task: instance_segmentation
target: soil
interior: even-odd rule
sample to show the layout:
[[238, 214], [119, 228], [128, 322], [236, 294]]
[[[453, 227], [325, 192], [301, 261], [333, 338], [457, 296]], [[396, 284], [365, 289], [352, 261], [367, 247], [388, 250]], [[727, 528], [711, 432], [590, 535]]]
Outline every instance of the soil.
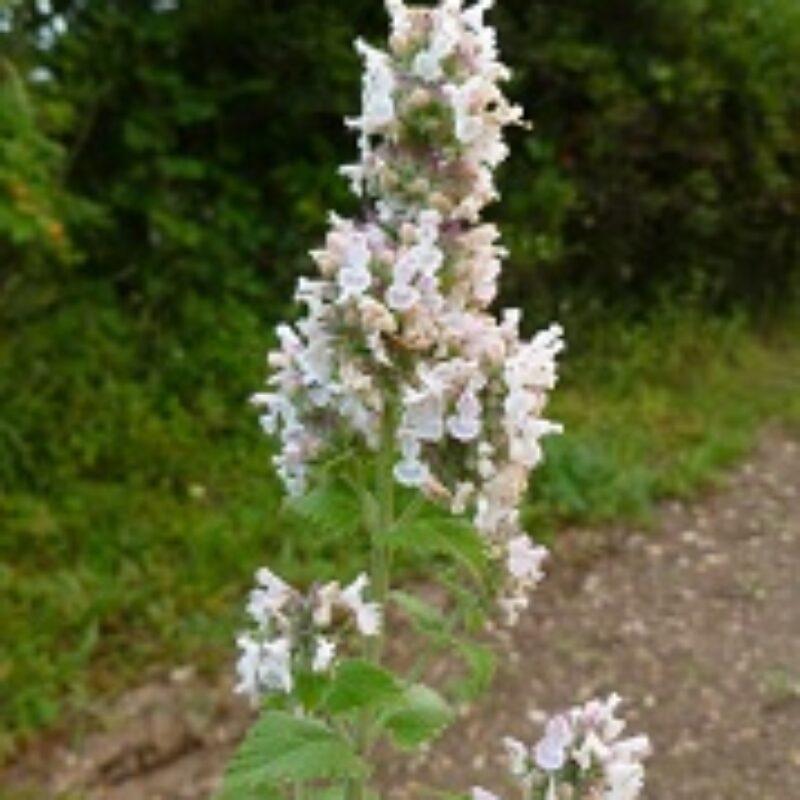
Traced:
[[[753, 455], [714, 490], [693, 503], [669, 502], [660, 507], [654, 530], [569, 530], [560, 537], [547, 581], [538, 592], [533, 608], [510, 634], [499, 634], [502, 658], [491, 693], [463, 714], [455, 726], [420, 759], [381, 765], [381, 778], [391, 798], [429, 798], [431, 785], [461, 791], [477, 783], [502, 794], [505, 788], [499, 743], [505, 734], [535, 741], [545, 715], [588, 697], [616, 690], [623, 694], [631, 732], [649, 732], [656, 750], [649, 764], [646, 800], [800, 800], [800, 438], [783, 433], [766, 433]], [[204, 800], [210, 796], [229, 752], [249, 723], [249, 710], [233, 697], [228, 676], [212, 683], [187, 669], [176, 669], [170, 676], [129, 693], [108, 711], [101, 729], [79, 740], [42, 743], [5, 771], [0, 784], [11, 797], [53, 798], [63, 796], [102, 800]]]

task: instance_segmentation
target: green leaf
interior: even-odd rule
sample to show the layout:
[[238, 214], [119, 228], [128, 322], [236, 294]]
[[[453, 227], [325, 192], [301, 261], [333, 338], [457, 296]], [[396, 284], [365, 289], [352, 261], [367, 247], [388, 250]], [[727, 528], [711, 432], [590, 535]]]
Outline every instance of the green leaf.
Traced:
[[488, 646], [461, 639], [456, 641], [455, 644], [463, 661], [466, 665], [467, 675], [455, 681], [450, 685], [449, 690], [460, 701], [471, 700], [476, 698], [488, 689], [494, 675], [496, 660], [494, 653]]
[[383, 707], [397, 700], [402, 694], [402, 688], [391, 673], [372, 663], [361, 660], [350, 660], [342, 663], [338, 666], [325, 702], [326, 709], [334, 714], [370, 707]]
[[382, 724], [400, 747], [413, 748], [438, 736], [452, 720], [454, 715], [452, 710], [445, 700], [434, 690], [422, 684], [415, 684], [408, 687], [403, 693], [401, 701], [383, 717]]
[[450, 624], [447, 618], [440, 609], [426, 602], [415, 596], [399, 590], [391, 591], [390, 597], [405, 614], [419, 631], [429, 635], [446, 637], [448, 641], [452, 638], [450, 632]]
[[354, 752], [347, 741], [320, 721], [297, 717], [287, 712], [267, 711], [252, 727], [229, 764], [223, 780], [223, 785], [215, 800], [244, 800], [257, 795], [260, 800], [265, 789], [290, 781], [301, 781], [321, 779], [341, 779], [361, 777], [366, 771], [366, 765]]
[[333, 536], [342, 538], [356, 534], [362, 523], [362, 508], [360, 499], [354, 490], [342, 481], [331, 481], [313, 488], [307, 494], [286, 501], [286, 509], [323, 531]]
[[[346, 788], [342, 786], [331, 786], [314, 792], [313, 796], [315, 800], [346, 800], [347, 792]], [[380, 795], [367, 787], [365, 787], [365, 800], [381, 800]]]
[[317, 673], [310, 670], [302, 671], [298, 670], [295, 674], [295, 680], [294, 695], [306, 711], [318, 709], [325, 695], [330, 682], [329, 677], [323, 673]]
[[464, 566], [479, 579], [485, 574], [490, 562], [485, 542], [473, 525], [466, 520], [441, 513], [431, 513], [414, 519], [391, 530], [386, 535], [386, 543], [395, 550], [405, 550], [421, 555], [445, 555]]

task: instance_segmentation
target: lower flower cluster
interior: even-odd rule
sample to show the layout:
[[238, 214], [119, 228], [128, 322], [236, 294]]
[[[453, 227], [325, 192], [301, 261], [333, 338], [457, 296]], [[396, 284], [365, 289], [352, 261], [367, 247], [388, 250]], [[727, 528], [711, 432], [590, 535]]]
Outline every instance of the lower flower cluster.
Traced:
[[336, 581], [313, 587], [305, 596], [264, 567], [256, 572], [257, 587], [250, 594], [247, 611], [254, 624], [254, 628], [239, 635], [237, 641], [241, 654], [237, 663], [238, 683], [235, 691], [248, 695], [254, 700], [267, 693], [292, 693], [295, 683], [295, 676], [298, 671], [327, 672], [335, 662], [338, 642], [352, 629], [362, 636], [373, 636], [379, 633], [382, 621], [381, 607], [363, 598], [369, 580], [362, 574], [344, 589]]
[[[621, 699], [614, 693], [604, 700], [593, 700], [552, 717], [546, 724], [544, 735], [533, 747], [509, 736], [504, 739], [510, 774], [525, 791], [526, 795], [537, 800], [635, 800], [643, 789], [644, 777], [643, 760], [652, 752], [647, 736], [620, 737], [627, 724], [615, 714]], [[497, 796], [483, 788], [474, 787], [471, 800], [500, 800]]]

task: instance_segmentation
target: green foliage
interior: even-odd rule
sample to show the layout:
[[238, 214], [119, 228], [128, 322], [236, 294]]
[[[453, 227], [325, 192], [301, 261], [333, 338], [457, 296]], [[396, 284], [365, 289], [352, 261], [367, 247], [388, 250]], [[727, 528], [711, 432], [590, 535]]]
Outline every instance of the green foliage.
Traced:
[[359, 531], [363, 529], [363, 519], [362, 498], [349, 486], [342, 481], [330, 480], [318, 486], [315, 486], [301, 496], [289, 498], [286, 503], [286, 509], [322, 532], [339, 539], [356, 538]]
[[0, 321], [18, 323], [30, 306], [41, 307], [43, 298], [33, 290], [32, 283], [48, 274], [62, 281], [77, 256], [69, 238], [67, 224], [78, 219], [79, 213], [87, 210], [87, 204], [67, 194], [60, 182], [64, 148], [39, 128], [36, 110], [17, 68], [0, 54], [0, 265]]
[[[495, 12], [504, 52], [516, 75], [511, 91], [536, 125], [532, 133], [518, 134], [503, 184], [504, 202], [497, 212], [511, 243], [515, 270], [506, 283], [509, 294], [542, 311], [608, 301], [650, 302], [665, 285], [682, 289], [699, 285], [710, 298], [728, 302], [779, 302], [796, 279], [800, 255], [800, 8], [794, 0], [627, 0], [553, 3], [507, 0]], [[55, 12], [70, 17], [68, 32], [46, 51], [35, 45], [50, 19], [27, 0], [17, 3], [15, 42], [26, 64], [48, 67], [53, 77], [34, 88], [46, 124], [68, 157], [63, 167], [69, 192], [102, 208], [101, 216], [76, 231], [86, 273], [116, 287], [132, 306], [168, 324], [187, 297], [229, 294], [274, 316], [283, 309], [297, 271], [308, 269], [305, 252], [321, 233], [328, 208], [350, 211], [354, 206], [334, 168], [354, 158], [355, 146], [340, 121], [357, 106], [359, 67], [350, 42], [358, 34], [377, 39], [386, 31], [382, 5], [366, 0], [341, 5], [312, 0], [256, 6], [244, 14], [235, 0], [189, 0], [162, 14], [146, 3], [126, 5], [65, 0]]]
[[404, 748], [414, 748], [437, 737], [453, 719], [453, 711], [443, 698], [432, 688], [416, 683], [406, 689], [393, 707], [386, 711], [381, 721], [382, 726], [390, 733], [395, 743]]
[[468, 520], [452, 516], [444, 509], [427, 502], [422, 509], [413, 515], [409, 521], [405, 521], [401, 518], [396, 525], [385, 534], [385, 541], [389, 548], [396, 551], [409, 552], [418, 557], [429, 557], [444, 556], [460, 564], [479, 580], [487, 572], [489, 561], [486, 544], [474, 527]]
[[782, 305], [797, 278], [800, 261], [800, 196], [797, 190], [800, 171], [800, 8], [794, 0], [678, 0], [666, 4], [647, 0], [601, 2], [523, 3], [510, 0], [500, 8], [501, 38], [517, 75], [511, 92], [522, 101], [536, 127], [519, 143], [517, 160], [508, 170], [502, 211], [517, 264], [524, 265], [509, 278], [509, 287], [517, 297], [544, 296], [563, 310], [624, 302], [639, 311], [666, 287], [679, 291], [700, 288], [707, 299], [717, 304]]
[[433, 689], [418, 683], [405, 686], [389, 672], [371, 660], [344, 660], [337, 667], [324, 692], [324, 698], [316, 712], [319, 717], [313, 719], [300, 713], [273, 710], [265, 711], [246, 736], [228, 767], [218, 799], [256, 797], [266, 790], [279, 788], [287, 783], [314, 783], [316, 790], [321, 787], [319, 781], [362, 781], [369, 770], [355, 747], [364, 743], [356, 732], [361, 726], [367, 735], [367, 748], [375, 744], [368, 730], [388, 732], [395, 744], [403, 748], [413, 748], [436, 737], [453, 718], [453, 713], [444, 699]]
[[646, 323], [605, 320], [575, 333], [592, 342], [584, 354], [565, 360], [564, 389], [555, 392], [551, 414], [565, 423], [566, 434], [546, 441], [546, 460], [534, 478], [526, 519], [529, 529], [546, 531], [566, 522], [648, 521], [657, 500], [665, 496], [684, 496], [713, 481], [721, 471], [746, 453], [764, 422], [775, 419], [797, 430], [799, 415], [800, 358], [797, 322], [784, 323], [769, 334], [755, 337], [742, 318], [712, 318], [690, 303], [669, 302]]
[[[421, 635], [433, 652], [445, 653], [450, 658], [460, 660], [464, 672], [448, 682], [444, 689], [446, 695], [455, 701], [472, 700], [488, 687], [495, 670], [495, 657], [490, 647], [471, 639], [468, 635], [480, 630], [481, 626], [473, 616], [476, 610], [474, 606], [463, 601], [459, 604], [457, 595], [453, 606], [446, 612], [415, 595], [395, 589], [391, 594], [391, 600], [403, 613], [417, 633]], [[417, 670], [422, 671], [430, 654], [424, 654], [417, 664]], [[479, 614], [481, 624], [484, 620], [483, 614]]]
[[374, 663], [363, 660], [349, 660], [338, 665], [335, 674], [324, 702], [324, 707], [330, 714], [339, 714], [367, 708], [384, 707], [397, 700], [402, 694], [402, 688], [392, 674]]
[[448, 636], [451, 626], [450, 620], [440, 609], [417, 596], [400, 590], [394, 590], [391, 594], [391, 599], [406, 615], [420, 632], [432, 637], [441, 635]]
[[366, 771], [366, 766], [354, 753], [348, 742], [340, 735], [318, 720], [307, 719], [285, 712], [269, 711], [264, 713], [251, 728], [230, 763], [223, 779], [223, 785], [215, 800], [239, 800], [269, 797], [269, 791], [289, 782], [325, 779], [344, 779], [361, 777]]

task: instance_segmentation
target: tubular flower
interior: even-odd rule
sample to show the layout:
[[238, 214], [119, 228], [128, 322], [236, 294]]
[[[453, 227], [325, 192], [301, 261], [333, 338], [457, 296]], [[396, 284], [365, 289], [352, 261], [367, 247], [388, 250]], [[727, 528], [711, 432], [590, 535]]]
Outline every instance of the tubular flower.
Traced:
[[252, 629], [242, 633], [236, 638], [241, 653], [237, 665], [239, 681], [235, 691], [248, 695], [254, 700], [266, 693], [292, 693], [296, 671], [328, 672], [335, 663], [338, 641], [323, 634], [328, 631], [341, 634], [341, 622], [350, 621], [361, 636], [375, 636], [380, 630], [382, 620], [380, 605], [365, 600], [363, 595], [368, 586], [368, 579], [362, 574], [343, 590], [336, 581], [315, 587], [304, 596], [265, 567], [256, 572], [257, 585], [250, 595], [246, 610], [253, 623]]
[[[509, 771], [514, 780], [535, 796], [550, 800], [569, 798], [573, 800], [636, 800], [644, 786], [644, 768], [642, 762], [652, 751], [647, 736], [620, 738], [626, 723], [615, 715], [621, 699], [614, 693], [605, 700], [594, 700], [552, 717], [546, 724], [544, 736], [532, 747], [508, 736], [503, 742], [508, 761]], [[473, 790], [473, 797], [483, 797]]]
[[519, 336], [520, 312], [510, 308], [497, 317], [488, 310], [496, 295], [502, 260], [506, 254], [495, 226], [478, 220], [482, 209], [497, 197], [493, 172], [507, 155], [502, 129], [521, 122], [521, 109], [509, 103], [499, 86], [510, 74], [498, 59], [495, 31], [483, 21], [491, 0], [465, 7], [460, 0], [445, 0], [435, 8], [411, 7], [398, 0], [387, 0], [392, 30], [387, 51], [357, 42], [365, 67], [361, 113], [346, 123], [359, 134], [360, 160], [342, 169], [365, 206], [362, 218], [346, 219], [333, 215], [323, 247], [311, 253], [319, 275], [298, 282], [296, 297], [306, 312], [295, 325], [278, 327], [278, 348], [269, 355], [268, 390], [254, 396], [264, 430], [281, 440], [275, 465], [290, 494], [306, 491], [314, 464], [345, 438], [373, 451], [386, 446], [388, 429], [395, 448], [394, 479], [448, 504], [454, 513], [468, 513], [510, 573], [505, 608], [511, 620], [526, 605], [523, 595], [539, 578], [543, 550], [525, 544], [518, 511], [531, 471], [542, 460], [541, 440], [561, 427], [543, 418], [545, 402], [556, 381], [556, 358], [563, 346], [561, 327], [555, 324], [526, 341]]

